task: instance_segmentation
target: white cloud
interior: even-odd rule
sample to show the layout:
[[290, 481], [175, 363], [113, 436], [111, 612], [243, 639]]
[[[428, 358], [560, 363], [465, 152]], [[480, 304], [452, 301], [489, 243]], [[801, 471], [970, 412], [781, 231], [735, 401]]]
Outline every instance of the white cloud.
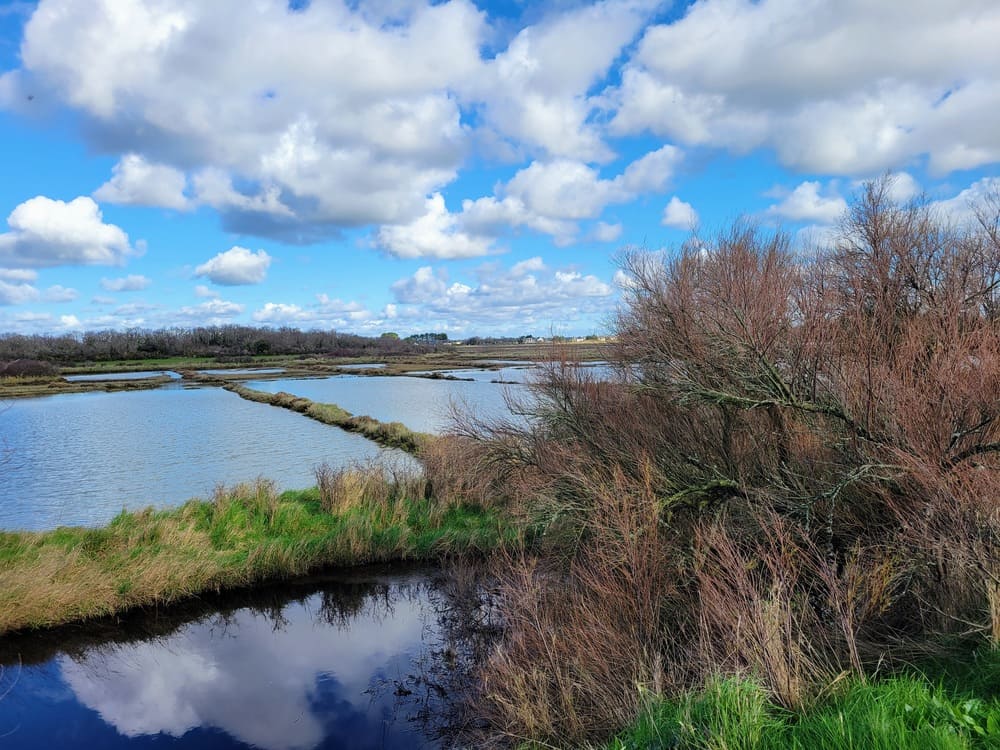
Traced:
[[995, 209], [1000, 206], [1000, 177], [984, 177], [950, 198], [936, 201], [931, 204], [932, 209], [940, 215], [950, 219], [960, 224], [976, 221], [976, 210], [988, 202], [991, 207]]
[[140, 291], [146, 289], [152, 282], [152, 280], [142, 275], [131, 274], [125, 277], [113, 278], [102, 278], [100, 281], [101, 288], [107, 291], [117, 292], [126, 291]]
[[23, 100], [29, 90], [74, 108], [85, 124], [84, 133], [102, 149], [127, 153], [110, 182], [98, 190], [105, 199], [186, 208], [182, 169], [191, 172], [195, 199], [219, 208], [227, 227], [308, 241], [366, 223], [406, 223], [419, 214], [426, 197], [452, 180], [467, 150], [468, 132], [462, 125], [458, 90], [484, 72], [479, 48], [488, 33], [485, 14], [463, 0], [431, 4], [410, 1], [384, 13], [370, 4], [314, 3], [300, 13], [289, 13], [284, 2], [245, 3], [241, 0], [174, 0], [168, 3], [142, 3], [113, 0], [43, 0], [27, 25], [21, 50], [22, 68], [4, 78], [7, 101]]
[[891, 175], [892, 179], [890, 186], [890, 195], [893, 200], [903, 204], [921, 194], [921, 187], [915, 178], [904, 170]]
[[587, 97], [588, 89], [605, 76], [625, 45], [632, 41], [658, 4], [633, 0], [607, 0], [561, 13], [553, 13], [539, 24], [521, 30], [471, 87], [475, 97], [485, 102], [484, 112], [488, 122], [503, 136], [509, 137], [549, 156], [588, 161], [606, 161], [614, 156], [602, 139], [601, 130], [588, 119], [593, 106]]
[[42, 196], [37, 196], [17, 206], [6, 219], [11, 231], [0, 235], [0, 262], [13, 267], [31, 268], [73, 265], [122, 265], [128, 257], [138, 254], [138, 250], [132, 247], [125, 232], [119, 226], [104, 223], [102, 214], [97, 204], [89, 197], [79, 197], [67, 203]]
[[596, 241], [603, 242], [614, 242], [620, 237], [623, 231], [623, 226], [621, 223], [611, 224], [600, 221], [595, 226], [591, 234]]
[[268, 302], [261, 308], [253, 313], [252, 317], [256, 322], [273, 323], [284, 323], [301, 322], [311, 317], [299, 305], [293, 304], [276, 303]]
[[426, 201], [426, 213], [406, 225], [384, 226], [377, 233], [377, 244], [398, 257], [409, 258], [427, 257], [436, 258], [466, 258], [484, 255], [489, 252], [492, 242], [490, 238], [473, 235], [458, 228], [458, 218], [448, 212], [442, 194], [436, 193]]
[[819, 181], [804, 181], [797, 186], [778, 203], [771, 206], [766, 210], [769, 214], [794, 221], [817, 222], [823, 224], [832, 224], [842, 217], [847, 209], [847, 202], [839, 195], [820, 195], [821, 187]]
[[644, 155], [627, 165], [621, 173], [610, 179], [601, 178], [597, 169], [577, 161], [563, 160], [535, 162], [520, 170], [506, 184], [497, 186], [494, 196], [464, 201], [460, 223], [471, 231], [496, 235], [506, 227], [526, 227], [552, 236], [557, 244], [568, 244], [574, 240], [578, 231], [577, 221], [599, 217], [609, 204], [630, 202], [646, 192], [659, 192], [665, 188], [682, 156], [681, 152], [670, 144]]
[[150, 163], [141, 155], [132, 153], [124, 155], [113, 168], [113, 177], [92, 194], [98, 200], [112, 203], [162, 207], [180, 210], [186, 210], [192, 206], [184, 193], [186, 186], [186, 178], [183, 172], [175, 168], [160, 164]]
[[388, 306], [380, 313], [375, 313], [357, 301], [346, 301], [323, 294], [318, 294], [316, 303], [303, 306], [299, 304], [267, 302], [251, 315], [256, 322], [271, 325], [291, 325], [305, 327], [359, 330], [371, 330], [379, 328], [387, 320], [396, 316], [397, 312], [394, 305]]
[[991, 126], [1000, 98], [1000, 57], [996, 53], [996, 39], [1000, 33], [1000, 6], [991, 0], [912, 4], [890, 0], [845, 3], [730, 0], [705, 0], [690, 6], [681, 20], [647, 28], [636, 53], [623, 70], [621, 86], [606, 97], [615, 134], [633, 134], [646, 130], [689, 144], [709, 144], [743, 152], [758, 146], [772, 147], [784, 164], [804, 171], [869, 175], [923, 154], [929, 154], [932, 169], [938, 172], [980, 166], [1000, 159], [1000, 130]]
[[[193, 306], [184, 306], [177, 311], [177, 315], [183, 318], [202, 322], [206, 324], [214, 324], [220, 322], [226, 322], [245, 311], [245, 305], [219, 299], [213, 299]], [[134, 313], [138, 310], [130, 310], [120, 309], [119, 313]]]
[[255, 253], [246, 248], [235, 246], [215, 256], [195, 269], [195, 275], [208, 277], [213, 283], [229, 286], [240, 285], [251, 285], [263, 282], [272, 259], [264, 250], [259, 250]]
[[68, 302], [76, 300], [80, 293], [75, 289], [69, 288], [59, 285], [54, 285], [45, 290], [44, 297], [45, 301], [55, 303]]
[[0, 279], [0, 305], [17, 305], [35, 301], [39, 298], [40, 294], [37, 288], [27, 283], [10, 283]]
[[217, 298], [221, 295], [216, 291], [205, 285], [196, 285], [194, 291], [196, 296], [202, 298]]
[[448, 273], [443, 269], [434, 270], [431, 266], [425, 266], [418, 269], [412, 276], [396, 281], [391, 288], [394, 295], [399, 302], [411, 304], [425, 302], [446, 295]]
[[38, 276], [37, 270], [29, 269], [6, 269], [0, 268], [0, 280], [20, 282], [33, 282], [37, 280]]
[[661, 221], [662, 225], [684, 230], [691, 230], [695, 228], [698, 222], [698, 215], [692, 205], [679, 199], [677, 196], [673, 196], [664, 209]]
[[65, 329], [80, 329], [84, 326], [76, 315], [68, 314], [70, 315], [60, 315], [59, 320], [60, 326]]
[[482, 326], [514, 330], [529, 326], [546, 326], [558, 322], [579, 322], [584, 318], [609, 311], [613, 293], [612, 287], [595, 276], [570, 269], [550, 269], [539, 256], [516, 263], [508, 270], [493, 262], [478, 267], [474, 284], [451, 280], [445, 268], [422, 267], [413, 274], [394, 283], [391, 288], [398, 303], [410, 306], [408, 314], [434, 327], [446, 326], [450, 329], [474, 330]]

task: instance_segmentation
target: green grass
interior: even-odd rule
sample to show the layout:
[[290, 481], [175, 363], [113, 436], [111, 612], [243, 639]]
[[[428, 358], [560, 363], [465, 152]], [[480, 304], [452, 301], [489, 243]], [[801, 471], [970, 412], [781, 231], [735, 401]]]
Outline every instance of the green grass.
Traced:
[[[46, 627], [124, 611], [133, 607], [165, 604], [199, 594], [307, 574], [325, 567], [397, 561], [434, 561], [450, 555], [484, 552], [517, 541], [520, 532], [496, 513], [479, 507], [440, 503], [427, 497], [402, 494], [414, 484], [387, 480], [369, 495], [344, 495], [333, 510], [317, 488], [279, 494], [267, 480], [218, 491], [212, 500], [193, 500], [172, 510], [123, 512], [104, 528], [61, 528], [47, 532], [0, 533], [0, 633], [27, 628]], [[370, 471], [365, 490], [373, 489]]]
[[979, 654], [973, 661], [955, 665], [949, 674], [934, 682], [919, 674], [897, 676], [872, 682], [848, 681], [832, 688], [836, 693], [799, 715], [776, 706], [757, 682], [744, 679], [730, 678], [713, 681], [702, 690], [673, 700], [652, 699], [645, 713], [635, 723], [606, 746], [610, 750], [673, 748], [684, 750], [950, 750], [1000, 748], [1000, 683], [994, 681], [1000, 673], [1000, 650]]

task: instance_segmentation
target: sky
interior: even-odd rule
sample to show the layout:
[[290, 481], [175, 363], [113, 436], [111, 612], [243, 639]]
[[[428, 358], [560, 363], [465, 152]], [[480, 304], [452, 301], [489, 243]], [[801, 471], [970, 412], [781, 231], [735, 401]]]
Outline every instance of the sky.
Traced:
[[1000, 1], [987, 0], [743, 0], [577, 2], [372, 0], [0, 0], [0, 333], [79, 333], [92, 330], [234, 324], [323, 329], [363, 334], [445, 332], [453, 339], [476, 335], [588, 335], [608, 332], [625, 283], [616, 259], [624, 248], [675, 251], [694, 233], [706, 238], [741, 216], [790, 233], [804, 253], [828, 240], [849, 200], [863, 182], [891, 172], [900, 201], [922, 196], [956, 221], [967, 220], [976, 201], [1000, 184]]

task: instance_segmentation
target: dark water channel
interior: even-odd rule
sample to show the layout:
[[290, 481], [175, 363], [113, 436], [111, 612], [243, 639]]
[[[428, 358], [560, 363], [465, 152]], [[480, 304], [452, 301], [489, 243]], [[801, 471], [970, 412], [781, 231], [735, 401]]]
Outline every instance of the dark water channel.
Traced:
[[308, 580], [275, 588], [213, 598], [184, 607], [32, 635], [0, 638], [0, 748], [260, 748], [266, 750], [296, 750], [302, 748], [428, 748], [468, 746], [468, 736], [458, 733], [468, 683], [468, 669], [483, 641], [469, 626], [468, 608], [479, 604], [470, 587], [461, 592], [444, 576], [421, 570], [400, 573], [381, 568]]

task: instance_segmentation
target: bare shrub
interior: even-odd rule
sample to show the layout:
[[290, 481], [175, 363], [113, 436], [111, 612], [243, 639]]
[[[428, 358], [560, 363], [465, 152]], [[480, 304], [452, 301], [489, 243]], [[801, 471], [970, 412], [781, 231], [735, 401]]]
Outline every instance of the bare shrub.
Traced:
[[488, 667], [498, 723], [512, 735], [583, 742], [622, 723], [637, 706], [636, 685], [695, 684], [716, 670], [754, 673], [785, 705], [802, 705], [843, 669], [857, 674], [928, 649], [954, 635], [976, 635], [997, 644], [1000, 567], [1000, 201], [982, 208], [975, 226], [954, 226], [925, 204], [896, 205], [887, 179], [868, 184], [853, 202], [832, 248], [803, 255], [794, 254], [787, 237], [741, 222], [709, 241], [692, 243], [673, 256], [626, 253], [621, 260], [630, 281], [616, 325], [617, 382], [594, 383], [580, 369], [556, 362], [534, 387], [527, 422], [460, 423], [451, 456], [470, 456], [471, 475], [447, 475], [455, 492], [494, 492], [531, 515], [544, 529], [541, 559], [514, 559], [505, 592], [506, 640]]

